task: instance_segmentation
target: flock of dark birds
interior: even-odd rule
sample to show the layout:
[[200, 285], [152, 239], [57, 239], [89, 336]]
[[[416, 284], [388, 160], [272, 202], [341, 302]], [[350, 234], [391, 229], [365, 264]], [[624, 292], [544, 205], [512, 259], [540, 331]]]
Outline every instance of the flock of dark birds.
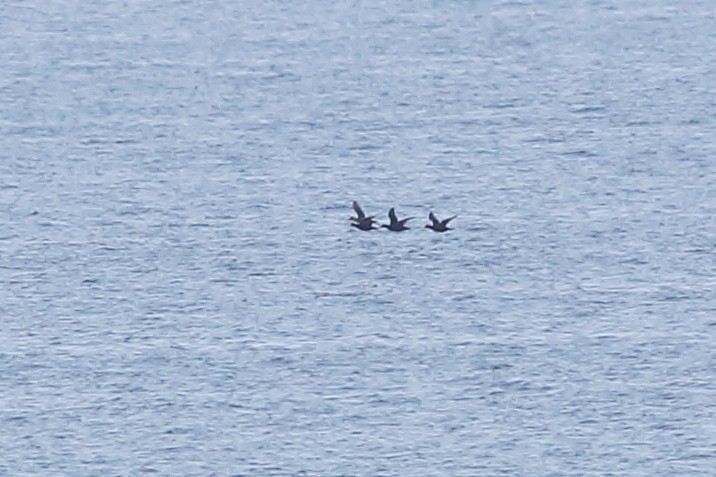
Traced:
[[[375, 225], [378, 225], [373, 216], [367, 216], [358, 203], [354, 200], [353, 207], [357, 217], [351, 217], [351, 226], [355, 227], [363, 231], [368, 231], [378, 229]], [[395, 232], [405, 231], [410, 229], [405, 224], [415, 217], [410, 217], [399, 220], [396, 215], [394, 207], [387, 212], [391, 223], [379, 226]], [[424, 226], [436, 232], [445, 232], [452, 229], [447, 224], [458, 216], [454, 216], [443, 220], [438, 220], [431, 210], [428, 216], [431, 223]]]

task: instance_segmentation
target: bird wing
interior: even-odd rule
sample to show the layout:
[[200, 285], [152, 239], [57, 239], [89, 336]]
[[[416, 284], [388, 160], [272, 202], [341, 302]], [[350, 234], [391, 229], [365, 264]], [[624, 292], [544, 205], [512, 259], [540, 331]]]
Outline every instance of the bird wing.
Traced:
[[394, 208], [391, 208], [388, 213], [389, 219], [390, 217], [391, 224], [394, 224], [398, 222], [395, 212]]
[[440, 222], [431, 211], [429, 214], [429, 218], [432, 222], [433, 226], [436, 226], [440, 224]]
[[403, 219], [399, 221], [400, 226], [401, 225], [403, 225], [408, 221], [414, 219], [414, 217], [409, 217], [404, 219]]
[[441, 224], [445, 226], [447, 226], [447, 225], [449, 222], [457, 217], [457, 215], [456, 215], [442, 221]]
[[353, 201], [353, 208], [357, 215], [357, 218], [359, 221], [365, 219], [365, 214], [360, 206], [357, 202], [358, 201]]

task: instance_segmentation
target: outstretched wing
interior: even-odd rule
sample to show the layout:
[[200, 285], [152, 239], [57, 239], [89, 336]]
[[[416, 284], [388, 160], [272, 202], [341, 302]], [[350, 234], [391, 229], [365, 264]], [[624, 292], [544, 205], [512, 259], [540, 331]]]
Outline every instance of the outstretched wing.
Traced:
[[357, 215], [357, 221], [361, 221], [365, 219], [365, 214], [360, 206], [357, 202], [358, 201], [353, 201], [353, 208]]
[[388, 215], [390, 219], [391, 224], [394, 224], [398, 222], [395, 212], [394, 208], [391, 208], [388, 213]]
[[457, 217], [457, 215], [456, 215], [449, 218], [445, 219], [440, 223], [446, 227], [449, 222]]
[[433, 226], [437, 226], [441, 223], [440, 222], [431, 211], [429, 214], [429, 218], [431, 221]]
[[399, 221], [400, 226], [401, 225], [404, 225], [406, 223], [410, 220], [414, 219], [414, 217], [410, 217], [403, 219]]

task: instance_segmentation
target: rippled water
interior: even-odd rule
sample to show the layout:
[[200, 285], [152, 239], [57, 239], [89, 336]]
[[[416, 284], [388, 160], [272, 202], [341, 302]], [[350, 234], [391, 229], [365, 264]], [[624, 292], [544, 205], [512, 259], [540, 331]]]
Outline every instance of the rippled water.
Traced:
[[[716, 14], [710, 1], [559, 1], [312, 2], [308, 5], [273, 1], [249, 6], [203, 0], [40, 3], [33, 0], [1, 6], [0, 149], [0, 475], [473, 476], [711, 476], [716, 462], [716, 258], [716, 61]], [[348, 225], [353, 199], [381, 218], [395, 205], [400, 216], [416, 216], [407, 232], [360, 232]], [[457, 214], [453, 231], [440, 235], [423, 228], [430, 210], [442, 217]]]

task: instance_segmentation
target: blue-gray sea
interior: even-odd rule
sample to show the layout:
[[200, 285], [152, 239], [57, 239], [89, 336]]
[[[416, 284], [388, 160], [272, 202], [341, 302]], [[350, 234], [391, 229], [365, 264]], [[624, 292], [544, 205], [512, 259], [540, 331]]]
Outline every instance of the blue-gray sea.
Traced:
[[[713, 476], [716, 466], [716, 6], [712, 0], [427, 0], [290, 2], [10, 0], [0, 7], [0, 476], [527, 476]], [[385, 224], [389, 207], [410, 220], [411, 231], [362, 231], [350, 226], [353, 199]], [[443, 218], [458, 214], [447, 234], [424, 229], [430, 211]]]

